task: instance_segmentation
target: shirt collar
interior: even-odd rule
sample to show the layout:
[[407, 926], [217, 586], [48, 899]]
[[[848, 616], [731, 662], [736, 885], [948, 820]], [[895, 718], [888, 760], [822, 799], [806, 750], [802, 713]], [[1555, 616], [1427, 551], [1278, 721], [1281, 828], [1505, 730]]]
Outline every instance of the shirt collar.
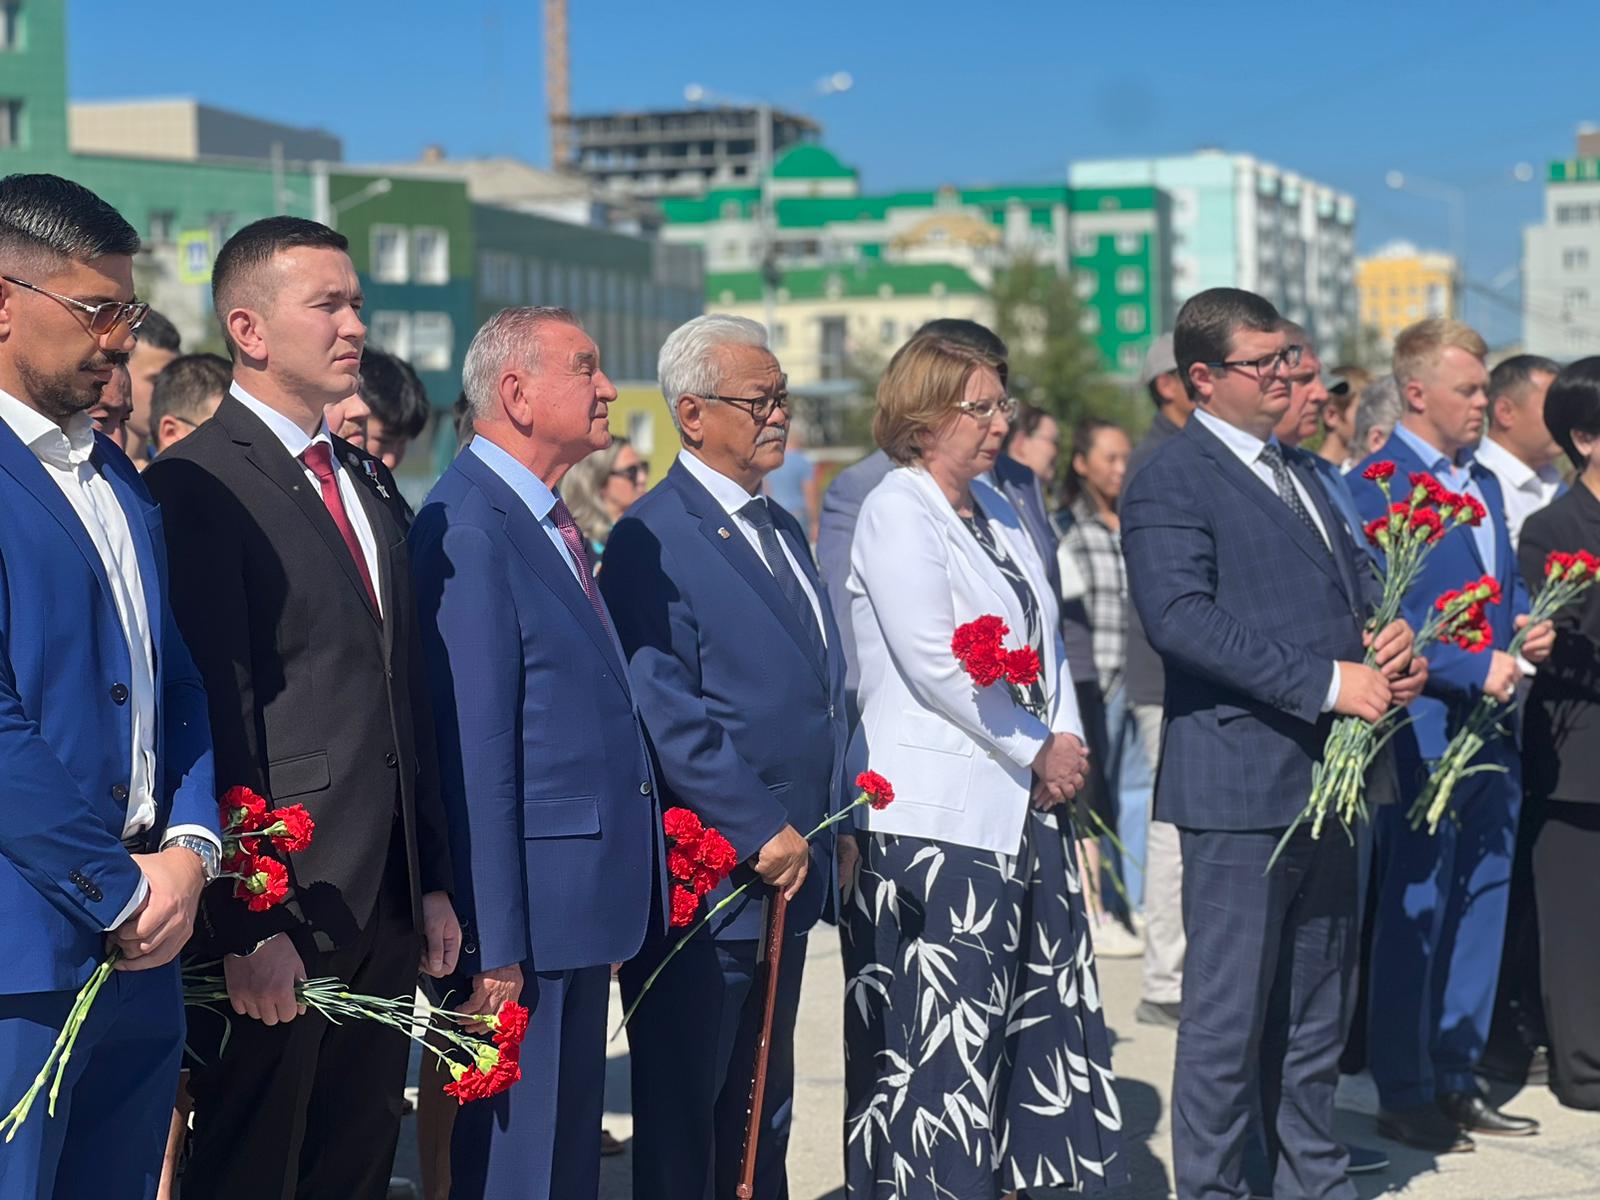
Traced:
[[1485, 436], [1475, 454], [1476, 460], [1492, 471], [1514, 490], [1528, 490], [1530, 484], [1536, 483], [1542, 487], [1555, 486], [1561, 482], [1560, 471], [1552, 464], [1547, 464], [1542, 468], [1535, 470], [1491, 437]]
[[90, 460], [94, 447], [94, 431], [91, 418], [85, 413], [74, 414], [68, 421], [64, 430], [42, 414], [0, 389], [0, 417], [37, 458], [59, 468], [72, 469]]
[[324, 419], [315, 435], [309, 436], [288, 417], [257, 399], [235, 381], [230, 388], [231, 395], [242, 403], [248, 410], [265, 424], [293, 458], [300, 459], [313, 442], [325, 442], [331, 446], [331, 438]]
[[1473, 452], [1469, 448], [1460, 451], [1455, 462], [1419, 434], [1400, 422], [1395, 425], [1393, 432], [1419, 456], [1430, 471], [1439, 469], [1441, 465], [1447, 468], [1469, 471], [1474, 459]]
[[1272, 436], [1266, 441], [1216, 416], [1203, 407], [1196, 407], [1190, 419], [1199, 418], [1203, 426], [1221, 440], [1232, 453], [1248, 466], [1255, 464], [1268, 444], [1278, 445], [1276, 437]]
[[754, 498], [740, 484], [711, 467], [686, 449], [679, 457], [686, 470], [703, 485], [717, 503], [730, 515], [734, 515]]
[[466, 449], [472, 453], [515, 492], [537, 519], [542, 522], [547, 519], [556, 502], [556, 494], [528, 468], [505, 450], [483, 436], [475, 436]]

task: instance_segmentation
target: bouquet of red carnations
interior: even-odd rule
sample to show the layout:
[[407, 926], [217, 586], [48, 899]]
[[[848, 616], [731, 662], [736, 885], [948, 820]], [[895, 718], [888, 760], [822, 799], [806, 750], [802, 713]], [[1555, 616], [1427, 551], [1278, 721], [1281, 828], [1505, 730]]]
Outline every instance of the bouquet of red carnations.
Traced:
[[[1393, 501], [1390, 482], [1396, 471], [1393, 461], [1371, 463], [1363, 472], [1363, 478], [1376, 483], [1389, 503], [1387, 513], [1364, 526], [1365, 537], [1383, 555], [1381, 599], [1366, 628], [1374, 636], [1400, 616], [1405, 595], [1413, 588], [1433, 547], [1454, 527], [1478, 525], [1488, 514], [1477, 498], [1445, 489], [1430, 473], [1410, 474], [1411, 489], [1403, 501]], [[1312, 790], [1305, 809], [1285, 833], [1269, 862], [1269, 869], [1301, 823], [1311, 821], [1313, 838], [1319, 838], [1328, 816], [1335, 815], [1347, 831], [1366, 815], [1365, 784], [1374, 758], [1399, 726], [1387, 716], [1375, 725], [1350, 715], [1335, 719], [1320, 762], [1313, 766]], [[1455, 637], [1470, 625], [1468, 604], [1451, 607], [1448, 622], [1435, 628], [1434, 637]], [[1364, 660], [1369, 667], [1376, 664], [1376, 652], [1369, 647]], [[1434, 609], [1443, 619], [1445, 610]]]
[[[688, 927], [702, 896], [715, 888], [737, 864], [736, 851], [716, 830], [704, 826], [691, 811], [677, 806], [664, 813], [664, 824], [670, 844], [668, 855], [669, 874], [673, 876], [672, 928]], [[829, 816], [804, 836], [808, 842], [849, 815], [855, 808], [865, 803], [880, 811], [894, 800], [893, 788], [886, 779], [873, 771], [864, 771], [856, 776], [857, 798]], [[623, 1016], [621, 1026], [626, 1027], [657, 978], [688, 941], [728, 905], [748, 891], [756, 881], [752, 878], [733, 890], [699, 919], [654, 969]], [[713, 848], [708, 855], [703, 850], [709, 841]]]
[[[1499, 713], [1513, 701], [1502, 701], [1486, 693], [1481, 695], [1451, 740], [1408, 815], [1414, 830], [1425, 821], [1432, 835], [1447, 812], [1455, 786], [1462, 778], [1480, 771], [1506, 769], [1494, 763], [1471, 764], [1499, 727]], [[1507, 652], [1514, 657], [1520, 653], [1529, 631], [1557, 614], [1594, 583], [1600, 570], [1600, 560], [1585, 550], [1574, 553], [1553, 552], [1547, 557], [1543, 584], [1532, 600], [1528, 622], [1514, 636]]]
[[[247, 787], [233, 787], [218, 801], [223, 853], [221, 877], [235, 879], [234, 896], [255, 912], [265, 911], [285, 901], [288, 891], [287, 866], [271, 852], [294, 854], [309, 846], [316, 826], [302, 805], [269, 809], [265, 800]], [[121, 956], [114, 948], [79, 991], [63, 1028], [29, 1090], [0, 1122], [8, 1143], [29, 1114], [47, 1079], [50, 1083], [48, 1114], [53, 1117], [68, 1062], [90, 1010]]]

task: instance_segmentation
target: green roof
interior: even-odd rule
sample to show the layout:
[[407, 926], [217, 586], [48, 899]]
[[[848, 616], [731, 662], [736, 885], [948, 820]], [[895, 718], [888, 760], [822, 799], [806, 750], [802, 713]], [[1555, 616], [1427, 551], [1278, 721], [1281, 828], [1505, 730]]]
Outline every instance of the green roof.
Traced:
[[1128, 186], [1124, 187], [1082, 187], [1070, 189], [1070, 210], [1074, 212], [1112, 211], [1119, 210], [1152, 210], [1157, 208], [1159, 203], [1159, 193], [1157, 188], [1148, 186]]
[[[873, 262], [835, 267], [797, 269], [784, 272], [779, 288], [788, 290], [790, 300], [822, 299], [828, 295], [830, 283], [836, 279], [841, 297], [876, 297], [885, 285], [897, 296], [929, 294], [940, 284], [946, 293], [982, 295], [987, 292], [968, 272], [950, 264], [905, 264]], [[708, 274], [704, 280], [708, 304], [757, 302], [763, 298], [763, 282], [759, 271]], [[724, 299], [723, 293], [731, 293], [731, 301]]]
[[1593, 182], [1600, 181], [1600, 158], [1591, 157], [1552, 161], [1549, 166], [1548, 181], [1553, 183], [1568, 182]]
[[746, 188], [713, 189], [700, 197], [678, 197], [664, 198], [660, 203], [665, 220], [670, 223], [705, 223], [723, 219], [725, 206], [730, 203], [738, 204], [739, 218], [752, 218], [760, 197], [760, 189], [752, 187]]
[[779, 156], [772, 166], [771, 176], [776, 179], [853, 179], [858, 175], [855, 170], [846, 166], [830, 151], [816, 143], [801, 142], [792, 146]]

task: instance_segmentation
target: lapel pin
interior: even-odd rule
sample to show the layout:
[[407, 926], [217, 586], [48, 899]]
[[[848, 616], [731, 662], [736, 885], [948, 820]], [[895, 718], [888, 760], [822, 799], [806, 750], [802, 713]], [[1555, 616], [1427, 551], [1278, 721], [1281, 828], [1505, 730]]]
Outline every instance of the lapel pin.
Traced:
[[724, 539], [729, 539], [731, 536], [730, 531], [725, 527], [719, 527], [717, 532], [720, 537]]
[[370, 460], [362, 460], [361, 465], [372, 482], [380, 497], [386, 500], [390, 500], [390, 494], [380, 479], [376, 469], [376, 465]]

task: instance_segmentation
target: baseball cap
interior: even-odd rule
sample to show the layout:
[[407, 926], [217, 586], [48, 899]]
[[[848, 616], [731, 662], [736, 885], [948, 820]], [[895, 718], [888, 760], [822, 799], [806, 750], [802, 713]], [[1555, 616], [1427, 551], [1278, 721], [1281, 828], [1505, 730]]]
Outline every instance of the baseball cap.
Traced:
[[1147, 385], [1159, 376], [1178, 370], [1174, 350], [1174, 337], [1172, 333], [1166, 333], [1161, 335], [1153, 342], [1144, 359], [1139, 380], [1141, 385]]

